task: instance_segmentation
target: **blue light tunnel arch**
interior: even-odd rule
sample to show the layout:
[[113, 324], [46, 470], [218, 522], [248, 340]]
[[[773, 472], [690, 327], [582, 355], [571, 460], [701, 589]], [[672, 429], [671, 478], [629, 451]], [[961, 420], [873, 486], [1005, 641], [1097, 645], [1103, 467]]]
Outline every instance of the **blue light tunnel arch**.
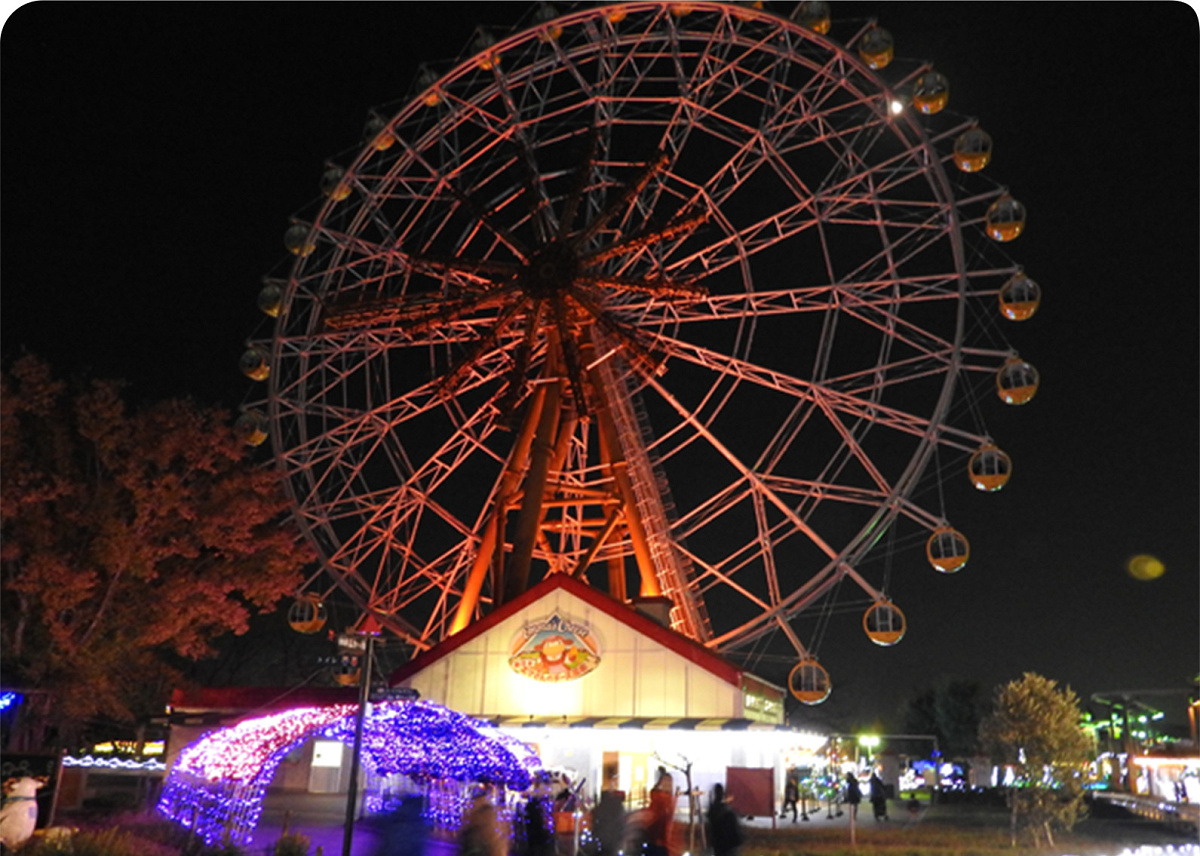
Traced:
[[[298, 708], [248, 720], [209, 733], [184, 748], [168, 774], [158, 806], [159, 813], [192, 830], [209, 844], [226, 841], [236, 844], [248, 844], [260, 816], [266, 790], [286, 754], [316, 736], [348, 743], [354, 739], [357, 704]], [[404, 775], [420, 783], [448, 780], [499, 785], [516, 790], [526, 790], [541, 767], [540, 760], [530, 747], [489, 724], [428, 701], [393, 701], [372, 705], [363, 720], [362, 759], [365, 768], [378, 776]]]

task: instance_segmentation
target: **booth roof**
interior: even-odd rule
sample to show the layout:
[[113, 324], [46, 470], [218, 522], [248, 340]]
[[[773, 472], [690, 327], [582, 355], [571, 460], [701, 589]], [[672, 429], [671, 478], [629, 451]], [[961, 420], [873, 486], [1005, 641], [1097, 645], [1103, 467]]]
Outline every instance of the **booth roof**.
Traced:
[[741, 687], [743, 673], [738, 667], [696, 642], [662, 625], [625, 604], [567, 574], [550, 575], [511, 601], [422, 653], [393, 672], [389, 681], [392, 686], [402, 683], [468, 642], [483, 634], [498, 624], [558, 589], [563, 589], [597, 609], [624, 623], [633, 630], [649, 638], [734, 686]]

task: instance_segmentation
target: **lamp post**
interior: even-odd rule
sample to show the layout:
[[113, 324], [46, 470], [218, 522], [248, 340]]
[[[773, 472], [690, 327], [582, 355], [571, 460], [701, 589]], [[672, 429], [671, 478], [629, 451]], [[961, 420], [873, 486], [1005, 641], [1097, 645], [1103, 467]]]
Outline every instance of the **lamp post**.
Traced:
[[364, 652], [363, 656], [365, 661], [360, 674], [358, 706], [355, 722], [355, 727], [344, 829], [342, 856], [351, 856], [354, 825], [357, 805], [363, 725], [370, 692], [375, 641], [380, 633], [378, 622], [368, 613], [349, 634], [362, 644]]
[[874, 750], [881, 744], [881, 739], [879, 735], [870, 734], [859, 736], [858, 741], [859, 745], [867, 750], [868, 763], [873, 763]]

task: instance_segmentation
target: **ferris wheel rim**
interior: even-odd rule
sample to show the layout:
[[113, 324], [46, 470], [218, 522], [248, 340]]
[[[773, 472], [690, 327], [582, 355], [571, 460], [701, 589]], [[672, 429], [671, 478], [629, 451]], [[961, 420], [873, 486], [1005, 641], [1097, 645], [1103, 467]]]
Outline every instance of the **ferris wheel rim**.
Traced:
[[[867, 524], [862, 525], [854, 539], [832, 555], [826, 569], [813, 576], [833, 576], [872, 548], [872, 536], [901, 513], [903, 501], [926, 466], [937, 443], [941, 425], [950, 406], [961, 367], [957, 357], [962, 345], [965, 326], [965, 298], [969, 289], [955, 194], [944, 169], [934, 156], [931, 174], [950, 223], [946, 228], [954, 254], [958, 290], [956, 323], [950, 349], [955, 356], [947, 365], [934, 409], [925, 422], [924, 434], [918, 446], [920, 454], [913, 456], [902, 474], [891, 483], [891, 489]], [[769, 13], [738, 6], [736, 17], [786, 29], [794, 35], [820, 45], [851, 63], [858, 63], [866, 80], [874, 79], [883, 93], [891, 90], [848, 51], [832, 41]], [[752, 635], [746, 632], [749, 622], [737, 631], [726, 632], [722, 638], [737, 636], [741, 645], [768, 631], [777, 618], [788, 619], [788, 600], [753, 620], [761, 629]], [[273, 437], [278, 447], [286, 445], [278, 427], [285, 416], [287, 397], [276, 392], [274, 373], [268, 403]], [[660, 2], [635, 2], [616, 5], [631, 14], [651, 12], [664, 15], [672, 4]], [[920, 144], [913, 146], [934, 155], [933, 142], [914, 116], [903, 117]], [[528, 30], [497, 41], [491, 49], [500, 54], [537, 37]], [[474, 58], [467, 58], [435, 84], [443, 88], [474, 71]], [[565, 14], [554, 21], [565, 27], [598, 19], [599, 10], [585, 10]], [[687, 4], [696, 12], [733, 16], [727, 4], [703, 1]], [[423, 108], [418, 95], [387, 124], [389, 131]], [[289, 298], [308, 280], [300, 275], [306, 270], [305, 258], [298, 258], [289, 281]], [[283, 354], [284, 338], [280, 337], [272, 345], [271, 363], [274, 367], [287, 361]], [[372, 157], [368, 147], [346, 172], [352, 174]], [[313, 222], [314, 231], [321, 227], [325, 213], [333, 210], [335, 202], [327, 202]], [[289, 479], [289, 491], [298, 507], [306, 501]], [[314, 521], [306, 519], [304, 525], [315, 540]], [[358, 598], [361, 606], [371, 599], [369, 593]]]

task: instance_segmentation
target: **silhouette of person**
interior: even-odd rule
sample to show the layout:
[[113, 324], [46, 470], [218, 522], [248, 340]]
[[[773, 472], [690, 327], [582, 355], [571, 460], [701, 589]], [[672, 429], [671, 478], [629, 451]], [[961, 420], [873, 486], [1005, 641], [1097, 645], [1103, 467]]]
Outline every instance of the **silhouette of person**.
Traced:
[[718, 783], [713, 786], [712, 796], [708, 812], [708, 819], [710, 838], [714, 856], [736, 856], [743, 841], [743, 834], [736, 814], [726, 801], [723, 784]]
[[599, 802], [593, 812], [592, 831], [597, 840], [599, 856], [614, 856], [622, 850], [626, 831], [626, 813], [621, 792], [609, 789], [602, 792]]
[[395, 809], [379, 818], [377, 824], [376, 843], [372, 853], [376, 856], [423, 856], [430, 827], [423, 816], [423, 800], [419, 795], [411, 794], [404, 797]]
[[853, 772], [847, 772], [845, 779], [845, 801], [849, 807], [851, 817], [856, 818], [857, 812], [857, 808], [862, 799], [862, 793], [857, 778]]
[[797, 804], [799, 796], [799, 790], [797, 782], [794, 778], [789, 777], [786, 782], [785, 787], [783, 809], [780, 815], [781, 818], [785, 817], [790, 807], [792, 815], [793, 823], [797, 822]]
[[466, 822], [460, 830], [459, 843], [459, 853], [463, 856], [507, 856], [507, 830], [503, 829], [495, 807], [486, 794], [481, 794], [476, 797]]
[[552, 856], [555, 848], [554, 836], [549, 825], [551, 820], [549, 801], [547, 797], [545, 783], [539, 783], [526, 801], [524, 812], [523, 823], [526, 853], [530, 856]]
[[887, 812], [887, 794], [886, 787], [879, 775], [877, 771], [873, 771], [870, 779], [869, 790], [869, 797], [872, 804], [874, 817], [876, 821], [888, 819]]
[[674, 793], [673, 777], [659, 766], [659, 778], [650, 793], [649, 815], [646, 831], [646, 856], [670, 856], [670, 845], [674, 821], [676, 797]]

